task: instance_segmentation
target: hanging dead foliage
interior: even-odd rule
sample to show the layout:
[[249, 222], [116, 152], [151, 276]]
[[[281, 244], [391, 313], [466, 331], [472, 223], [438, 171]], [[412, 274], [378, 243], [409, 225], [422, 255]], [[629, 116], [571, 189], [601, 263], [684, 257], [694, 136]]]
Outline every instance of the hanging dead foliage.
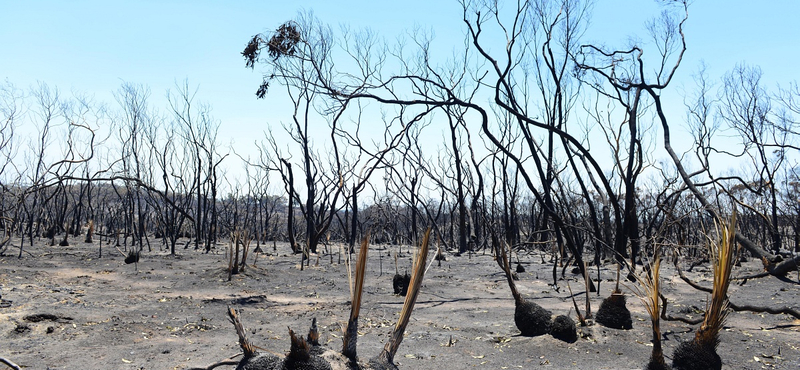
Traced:
[[291, 22], [287, 22], [279, 27], [268, 43], [268, 53], [273, 59], [277, 59], [283, 56], [290, 56], [294, 55], [297, 49], [297, 45], [300, 41], [300, 33], [295, 23]]

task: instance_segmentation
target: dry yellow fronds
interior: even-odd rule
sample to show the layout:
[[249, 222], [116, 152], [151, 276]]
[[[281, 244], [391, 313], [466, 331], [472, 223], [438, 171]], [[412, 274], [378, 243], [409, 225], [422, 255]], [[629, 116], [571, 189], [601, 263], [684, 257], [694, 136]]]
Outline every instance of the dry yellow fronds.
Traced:
[[635, 293], [642, 301], [646, 308], [655, 328], [659, 325], [658, 321], [660, 309], [660, 301], [659, 297], [660, 291], [660, 281], [659, 277], [661, 260], [660, 256], [656, 253], [655, 260], [651, 263], [650, 270], [651, 273], [644, 276], [635, 275], [638, 281], [643, 286], [643, 291], [635, 291]]
[[355, 288], [352, 292], [351, 300], [352, 304], [351, 315], [351, 319], [357, 318], [359, 315], [365, 275], [367, 255], [369, 246], [369, 232], [367, 232], [362, 241], [356, 266]]
[[425, 272], [425, 267], [429, 249], [429, 243], [431, 228], [428, 228], [423, 237], [422, 244], [415, 256], [410, 283], [406, 297], [396, 325], [390, 337], [381, 353], [378, 357], [379, 361], [385, 363], [393, 364], [393, 358], [396, 353], [403, 338], [403, 334], [408, 323], [416, 301]]
[[661, 265], [660, 251], [656, 250], [654, 261], [650, 263], [650, 273], [643, 275], [645, 276], [634, 275], [643, 288], [639, 289], [637, 286], [634, 292], [640, 299], [643, 303], [651, 319], [653, 338], [653, 352], [650, 360], [663, 364], [664, 363], [663, 352], [661, 344], [660, 317], [660, 263]]
[[408, 290], [400, 316], [397, 324], [395, 330], [401, 329], [401, 323], [407, 324], [409, 318], [413, 309], [425, 271], [424, 267], [426, 263], [429, 247], [429, 240], [431, 229], [429, 228], [423, 236], [422, 244], [415, 256], [412, 270], [412, 274]]
[[349, 358], [356, 359], [357, 333], [358, 319], [361, 305], [363, 288], [365, 277], [367, 256], [369, 245], [369, 238], [370, 234], [369, 230], [364, 237], [359, 252], [358, 258], [356, 263], [355, 284], [351, 276], [350, 261], [347, 262], [348, 270], [348, 281], [350, 285], [351, 295], [351, 311], [348, 323], [343, 333], [343, 346], [342, 353]]
[[718, 334], [722, 327], [727, 316], [728, 299], [727, 295], [736, 252], [735, 232], [736, 216], [734, 212], [729, 222], [720, 221], [716, 224], [717, 240], [709, 240], [709, 251], [711, 256], [714, 276], [711, 301], [700, 329], [696, 335], [696, 340], [699, 344], [716, 346], [718, 342]]

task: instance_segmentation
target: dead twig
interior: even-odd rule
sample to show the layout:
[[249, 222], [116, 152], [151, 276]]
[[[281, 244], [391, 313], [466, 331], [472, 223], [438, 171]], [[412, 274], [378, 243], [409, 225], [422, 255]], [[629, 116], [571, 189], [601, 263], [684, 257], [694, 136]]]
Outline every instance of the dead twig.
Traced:
[[[591, 288], [590, 284], [591, 280], [588, 270], [588, 264], [584, 262], [584, 278], [586, 295], [585, 304], [586, 310], [585, 317], [588, 319], [592, 318], [591, 307], [589, 295]], [[598, 293], [599, 291], [599, 279], [598, 281]]]
[[[569, 283], [567, 280], [568, 291], [569, 290], [575, 310], [581, 326], [587, 326], [587, 323], [584, 317], [581, 313], [579, 309], [573, 293]], [[588, 297], [588, 290], [586, 294]]]
[[21, 370], [21, 369], [18, 365], [11, 361], [3, 357], [0, 357], [0, 362], [1, 362], [6, 365], [12, 369], [17, 370]]
[[243, 354], [238, 353], [228, 358], [215, 363], [210, 365], [206, 367], [196, 367], [186, 369], [188, 370], [212, 370], [218, 367], [223, 366], [233, 366], [238, 365], [239, 361], [235, 359]]

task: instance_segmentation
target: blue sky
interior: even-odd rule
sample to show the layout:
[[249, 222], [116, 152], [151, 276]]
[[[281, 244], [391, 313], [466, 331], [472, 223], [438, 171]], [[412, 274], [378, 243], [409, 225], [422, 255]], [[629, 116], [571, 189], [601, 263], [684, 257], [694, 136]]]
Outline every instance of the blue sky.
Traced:
[[[239, 148], [258, 138], [268, 123], [275, 124], [290, 117], [274, 117], [280, 110], [269, 101], [255, 100], [254, 93], [260, 81], [260, 74], [245, 68], [240, 52], [253, 34], [271, 29], [292, 18], [302, 9], [312, 9], [322, 22], [372, 28], [390, 41], [405, 29], [418, 25], [435, 30], [437, 45], [448, 49], [461, 43], [462, 27], [458, 2], [445, 0], [409, 1], [177, 1], [173, 0], [111, 1], [18, 1], [0, 0], [0, 77], [24, 89], [40, 80], [67, 93], [73, 90], [94, 96], [95, 100], [113, 103], [112, 93], [123, 82], [141, 83], [150, 87], [154, 106], [164, 107], [164, 94], [178, 81], [188, 79], [190, 85], [199, 87], [198, 99], [212, 105], [214, 117], [221, 122], [220, 139], [224, 142], [234, 141]], [[768, 87], [797, 81], [800, 74], [795, 67], [800, 57], [800, 23], [795, 20], [800, 11], [800, 2], [792, 0], [748, 1], [720, 1], [696, 0], [691, 6], [687, 28], [688, 50], [673, 89], [678, 92], [682, 83], [691, 88], [691, 77], [702, 59], [708, 66], [710, 76], [715, 79], [741, 61], [761, 66]], [[610, 46], [625, 46], [629, 38], [643, 35], [645, 21], [658, 13], [657, 2], [649, 0], [597, 0], [595, 5], [587, 41], [598, 41]]]

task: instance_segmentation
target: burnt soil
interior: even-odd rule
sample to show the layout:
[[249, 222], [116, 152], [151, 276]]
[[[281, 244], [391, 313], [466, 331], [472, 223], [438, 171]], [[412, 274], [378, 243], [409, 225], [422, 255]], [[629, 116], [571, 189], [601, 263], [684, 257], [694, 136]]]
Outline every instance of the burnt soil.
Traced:
[[[176, 256], [153, 246], [152, 252], [145, 249], [138, 264], [125, 265], [123, 255], [104, 244], [102, 258], [98, 257], [98, 245], [73, 241], [69, 247], [48, 246], [44, 240], [26, 248], [21, 260], [16, 249], [8, 249], [0, 261], [0, 355], [28, 369], [183, 369], [206, 366], [239, 353], [237, 337], [225, 314], [228, 305], [241, 310], [240, 318], [252, 343], [266, 351], [283, 355], [289, 348], [288, 327], [304, 334], [315, 316], [318, 321], [322, 344], [334, 349], [341, 348], [341, 332], [349, 314], [349, 293], [347, 271], [338, 246], [329, 247], [334, 252], [312, 257], [311, 264], [300, 271], [300, 255], [291, 255], [287, 244], [262, 245], [266, 252], [250, 258], [244, 271], [227, 281], [225, 245], [221, 244], [207, 254], [181, 245]], [[587, 369], [643, 369], [652, 350], [650, 322], [642, 303], [631, 293], [632, 283], [622, 284], [633, 319], [633, 330], [615, 330], [596, 324], [578, 328], [578, 340], [570, 344], [547, 335], [523, 338], [514, 325], [514, 302], [505, 279], [490, 254], [450, 256], [439, 265], [434, 260], [425, 276], [418, 301], [395, 361], [401, 369], [512, 369], [516, 368]], [[800, 369], [800, 321], [790, 316], [733, 312], [720, 336], [719, 352], [725, 369]], [[396, 246], [371, 246], [360, 318], [358, 354], [368, 360], [380, 352], [398, 316], [404, 298], [392, 294]], [[525, 297], [555, 314], [576, 317], [567, 284], [571, 286], [581, 311], [585, 310], [583, 281], [568, 271], [555, 288], [552, 284], [552, 265], [538, 252], [518, 256], [527, 271], [518, 275], [517, 287]], [[735, 303], [800, 309], [800, 289], [795, 271], [785, 282], [771, 276], [731, 285], [730, 296]], [[670, 301], [669, 315], [700, 318], [708, 295], [690, 288], [666, 262], [661, 273], [663, 292]], [[698, 325], [662, 321], [664, 352], [670, 364], [675, 347], [692, 338]], [[599, 293], [590, 293], [593, 312], [614, 288], [615, 266], [610, 264], [600, 267]], [[703, 286], [710, 286], [712, 279], [708, 264], [696, 267], [688, 275]], [[735, 277], [760, 272], [760, 262], [754, 260], [734, 269]], [[402, 247], [399, 270], [410, 270], [412, 262], [408, 247]], [[597, 280], [597, 267], [591, 267], [592, 277]]]

